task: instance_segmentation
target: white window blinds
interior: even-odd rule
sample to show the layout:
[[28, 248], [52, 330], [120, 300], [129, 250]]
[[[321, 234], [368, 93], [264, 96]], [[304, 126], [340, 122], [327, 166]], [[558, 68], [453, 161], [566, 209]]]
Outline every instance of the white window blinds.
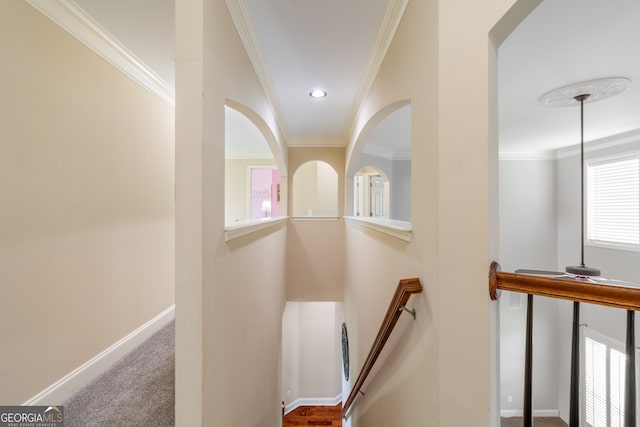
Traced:
[[585, 337], [585, 401], [586, 421], [588, 426], [597, 427], [607, 427], [607, 365], [606, 361], [607, 357], [607, 346], [588, 337]]
[[640, 157], [638, 152], [628, 156], [594, 160], [587, 163], [587, 192], [586, 196], [587, 236], [587, 243], [621, 247], [635, 249], [640, 249]]
[[624, 415], [626, 354], [621, 350], [622, 345], [586, 327], [584, 333], [584, 356], [583, 361], [584, 387], [583, 391], [585, 423], [589, 427], [624, 427]]

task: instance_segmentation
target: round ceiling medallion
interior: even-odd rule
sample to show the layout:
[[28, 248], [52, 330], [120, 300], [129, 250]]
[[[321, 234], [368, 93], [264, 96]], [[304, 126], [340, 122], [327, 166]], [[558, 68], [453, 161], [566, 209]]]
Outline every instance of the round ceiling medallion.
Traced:
[[583, 102], [587, 103], [602, 100], [617, 95], [626, 89], [631, 83], [631, 79], [620, 77], [608, 78], [592, 80], [573, 84], [556, 89], [546, 93], [540, 98], [540, 102], [544, 105], [554, 107], [561, 107], [575, 105], [581, 103], [574, 98], [580, 95], [587, 94], [591, 95]]

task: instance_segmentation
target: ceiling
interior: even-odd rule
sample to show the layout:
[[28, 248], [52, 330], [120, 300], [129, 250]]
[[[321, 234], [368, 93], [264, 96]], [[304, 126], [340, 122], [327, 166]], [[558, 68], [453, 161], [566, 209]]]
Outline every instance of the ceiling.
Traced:
[[638, 47], [640, 40], [640, 3], [636, 0], [545, 0], [520, 24], [499, 49], [499, 135], [501, 153], [537, 153], [580, 143], [580, 107], [548, 107], [541, 104], [538, 99], [548, 91], [571, 84], [600, 78], [625, 77], [631, 80], [631, 87], [615, 97], [592, 103], [585, 103], [585, 142], [640, 129], [640, 58]]
[[[538, 99], [546, 92], [569, 84], [604, 77], [627, 77], [632, 83], [629, 89], [614, 98], [585, 104], [585, 137], [587, 141], [640, 129], [640, 60], [637, 49], [640, 33], [640, 1], [630, 0], [544, 0], [499, 48], [499, 122], [500, 152], [505, 153], [541, 153], [579, 143], [579, 107], [556, 108], [543, 106]], [[376, 57], [384, 53], [385, 43], [381, 40], [390, 11], [397, 10], [401, 0], [227, 0], [232, 4], [242, 4], [248, 12], [250, 32], [257, 42], [264, 69], [263, 83], [279, 116], [290, 145], [344, 145], [362, 95], [377, 68]], [[160, 76], [173, 86], [174, 76], [174, 0], [75, 0], [79, 5]], [[384, 146], [385, 140], [400, 134], [393, 126], [405, 128], [410, 121], [410, 108], [404, 110], [407, 115], [396, 114], [397, 124], [390, 118], [384, 122], [385, 130], [376, 134], [378, 145]], [[325, 99], [311, 99], [307, 93], [318, 87], [329, 92]], [[407, 147], [388, 147], [393, 151], [406, 151]]]

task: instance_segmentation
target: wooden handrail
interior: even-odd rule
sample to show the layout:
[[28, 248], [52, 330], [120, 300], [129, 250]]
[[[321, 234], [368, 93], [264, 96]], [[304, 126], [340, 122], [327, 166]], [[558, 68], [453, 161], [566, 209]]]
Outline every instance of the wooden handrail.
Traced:
[[370, 351], [364, 364], [343, 407], [342, 416], [344, 418], [348, 412], [374, 365], [412, 294], [423, 292], [419, 278], [401, 279], [400, 280], [381, 326]]
[[573, 301], [573, 317], [572, 326], [569, 413], [569, 426], [576, 427], [580, 424], [579, 400], [580, 384], [579, 366], [580, 350], [580, 302], [589, 303], [627, 310], [627, 331], [625, 389], [625, 426], [636, 426], [635, 369], [635, 342], [634, 319], [635, 311], [640, 310], [640, 287], [631, 285], [622, 285], [614, 280], [609, 283], [605, 281], [597, 282], [586, 280], [569, 280], [559, 277], [544, 277], [527, 274], [507, 273], [502, 272], [498, 263], [492, 262], [489, 274], [489, 292], [492, 300], [498, 300], [501, 290], [505, 290], [528, 294], [527, 305], [527, 318], [525, 356], [525, 374], [523, 412], [524, 427], [533, 427], [532, 397], [533, 345], [533, 299], [535, 295]]
[[636, 311], [640, 310], [640, 288], [621, 286], [614, 284], [606, 284], [575, 280], [570, 280], [559, 278], [532, 276], [532, 275], [501, 272], [499, 264], [494, 261], [491, 265], [489, 276], [489, 288], [491, 300], [497, 300], [500, 296], [500, 290], [504, 290], [554, 298], [607, 306]]

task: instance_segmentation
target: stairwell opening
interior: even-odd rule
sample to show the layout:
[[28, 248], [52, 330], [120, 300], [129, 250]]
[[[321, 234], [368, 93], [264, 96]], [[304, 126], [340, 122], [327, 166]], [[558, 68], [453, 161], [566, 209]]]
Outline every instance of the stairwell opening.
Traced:
[[342, 302], [330, 301], [332, 302], [286, 302], [282, 320], [282, 400], [285, 405], [284, 412], [288, 413], [301, 406], [335, 406], [342, 402], [342, 369], [341, 328], [344, 317]]

